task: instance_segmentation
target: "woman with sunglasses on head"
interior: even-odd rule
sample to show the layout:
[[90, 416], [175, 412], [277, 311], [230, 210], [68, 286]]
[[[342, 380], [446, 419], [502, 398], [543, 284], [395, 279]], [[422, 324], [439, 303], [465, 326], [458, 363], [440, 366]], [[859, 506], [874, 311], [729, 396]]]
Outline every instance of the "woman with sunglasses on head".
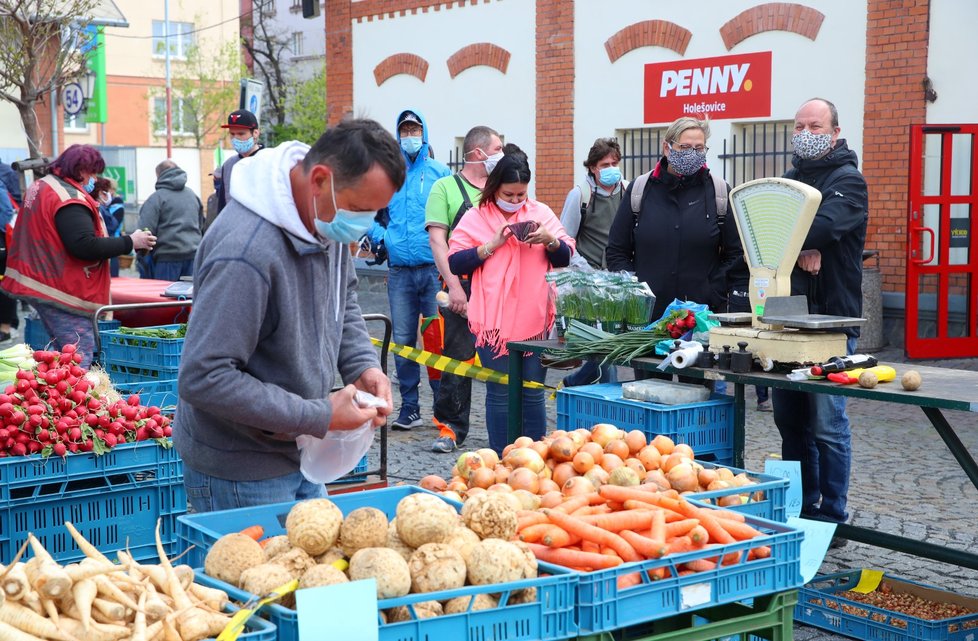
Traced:
[[644, 184], [639, 211], [633, 214], [632, 193], [640, 179], [633, 181], [624, 194], [610, 231], [606, 253], [607, 270], [634, 272], [639, 280], [646, 282], [657, 297], [650, 321], [661, 317], [666, 307], [676, 298], [706, 304], [714, 311], [725, 311], [728, 291], [727, 274], [731, 267], [743, 260], [743, 251], [733, 217], [717, 210], [725, 203], [729, 186], [713, 177], [706, 165], [707, 141], [710, 133], [708, 121], [684, 117], [673, 122], [666, 131], [662, 148], [662, 156]]
[[[468, 306], [469, 327], [476, 338], [476, 346], [482, 365], [504, 373], [508, 370], [507, 342], [545, 338], [553, 325], [555, 314], [554, 294], [545, 274], [553, 268], [567, 267], [576, 244], [548, 206], [526, 196], [531, 174], [525, 154], [517, 148], [505, 154], [489, 175], [482, 193], [479, 207], [468, 212], [451, 234], [449, 246], [449, 266], [454, 274], [471, 274], [471, 296]], [[490, 447], [500, 454], [507, 443], [507, 386], [496, 383], [487, 383], [486, 418]], [[547, 427], [544, 389], [525, 389], [523, 396], [523, 434], [535, 440], [543, 436]], [[527, 355], [523, 361], [523, 376], [526, 381], [543, 382], [546, 374], [538, 355]]]

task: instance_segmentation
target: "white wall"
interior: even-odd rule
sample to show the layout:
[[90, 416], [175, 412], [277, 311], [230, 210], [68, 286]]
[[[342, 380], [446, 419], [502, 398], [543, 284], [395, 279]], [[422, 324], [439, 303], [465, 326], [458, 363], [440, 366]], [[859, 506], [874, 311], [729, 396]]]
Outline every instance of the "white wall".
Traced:
[[[155, 167], [167, 157], [165, 148], [151, 147], [141, 147], [136, 149], [136, 164], [137, 168], [136, 183], [137, 200], [140, 205], [155, 191], [156, 176]], [[195, 148], [183, 148], [173, 147], [172, 152], [172, 160], [188, 174], [187, 187], [191, 189], [200, 197], [201, 172], [199, 151]]]
[[931, 0], [929, 49], [928, 54], [928, 74], [938, 95], [936, 102], [927, 104], [927, 122], [935, 124], [961, 124], [978, 122], [978, 84], [974, 80], [975, 76], [971, 66], [978, 57], [978, 39], [974, 34], [974, 28], [978, 21], [978, 3], [955, 0]]
[[[501, 133], [506, 141], [518, 144], [528, 154], [532, 167], [535, 160], [535, 23], [534, 4], [528, 0], [508, 0], [399, 17], [353, 24], [354, 111], [357, 116], [374, 118], [393, 132], [396, 115], [405, 108], [419, 108], [429, 124], [429, 136], [438, 159], [445, 163], [457, 137], [462, 137], [474, 125], [488, 125]], [[451, 79], [446, 60], [460, 48], [477, 42], [490, 42], [512, 53], [506, 75], [491, 67], [481, 66], [468, 69]], [[373, 72], [378, 63], [395, 53], [413, 53], [427, 59], [429, 66], [425, 83], [410, 75], [395, 75], [378, 88]]]
[[[0, 100], [0, 160], [8, 164], [17, 160], [25, 159], [28, 155], [26, 138], [24, 134], [19, 112], [13, 104]], [[47, 135], [50, 136], [50, 123], [47, 123]]]
[[[645, 0], [606, 0], [602, 2], [579, 1], [575, 3], [575, 56], [577, 71], [575, 90], [575, 167], [580, 169], [594, 138], [614, 135], [615, 130], [655, 126], [643, 124], [644, 64], [767, 51], [772, 51], [771, 117], [765, 118], [723, 120], [711, 115], [711, 149], [707, 163], [716, 168], [724, 139], [729, 137], [732, 123], [793, 119], [797, 107], [810, 97], [819, 96], [833, 101], [839, 110], [842, 133], [851, 148], [861, 154], [864, 100], [866, 1], [806, 3], [826, 14], [815, 42], [792, 32], [773, 31], [755, 35], [726, 50], [719, 28], [742, 11], [756, 5], [755, 0], [703, 0], [694, 6], [685, 3], [649, 2]], [[683, 57], [665, 47], [643, 47], [632, 51], [611, 63], [604, 48], [605, 41], [621, 29], [635, 22], [654, 19], [671, 21], [693, 33]]]

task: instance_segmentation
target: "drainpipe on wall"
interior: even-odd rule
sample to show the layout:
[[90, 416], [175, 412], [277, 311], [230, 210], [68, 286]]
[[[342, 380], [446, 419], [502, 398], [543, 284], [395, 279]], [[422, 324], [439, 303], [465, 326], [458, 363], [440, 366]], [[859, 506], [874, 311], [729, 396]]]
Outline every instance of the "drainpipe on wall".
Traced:
[[59, 155], [59, 144], [57, 106], [56, 100], [57, 94], [56, 90], [52, 87], [50, 90], [50, 94], [49, 98], [50, 102], [51, 124], [51, 157], [54, 158]]

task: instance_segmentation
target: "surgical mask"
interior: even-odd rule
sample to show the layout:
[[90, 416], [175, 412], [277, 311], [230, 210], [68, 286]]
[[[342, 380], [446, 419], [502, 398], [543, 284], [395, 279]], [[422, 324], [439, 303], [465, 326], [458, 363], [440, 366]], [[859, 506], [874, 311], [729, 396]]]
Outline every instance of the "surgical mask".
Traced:
[[599, 180], [602, 185], [611, 187], [617, 185], [621, 180], [622, 175], [620, 169], [617, 167], [605, 167], [600, 170], [599, 175]]
[[249, 137], [248, 139], [242, 140], [235, 138], [231, 140], [233, 148], [240, 154], [248, 153], [254, 147], [255, 141], [253, 137]]
[[400, 145], [403, 151], [409, 155], [412, 156], [419, 152], [423, 144], [421, 136], [409, 136], [407, 137], [401, 137], [400, 141]]
[[313, 199], [314, 213], [314, 224], [317, 232], [322, 236], [343, 243], [350, 243], [358, 241], [367, 231], [371, 226], [377, 211], [356, 212], [344, 209], [339, 209], [336, 204], [333, 178], [330, 174], [332, 200], [335, 213], [333, 221], [328, 222], [318, 219], [318, 209], [317, 200]]
[[94, 177], [90, 177], [88, 181], [84, 186], [85, 191], [90, 194], [92, 193], [95, 187], [96, 181]]
[[825, 154], [831, 147], [831, 134], [816, 134], [807, 129], [801, 132], [793, 134], [792, 141], [794, 149], [794, 154], [798, 155], [800, 158], [809, 160], [818, 158]]
[[500, 160], [505, 156], [502, 152], [499, 152], [489, 157], [484, 161], [484, 163], [487, 173], [491, 173]]
[[515, 213], [525, 205], [526, 199], [523, 200], [517, 203], [511, 203], [507, 201], [497, 198], [496, 200], [496, 204], [498, 208], [507, 213]]
[[705, 164], [706, 158], [706, 153], [698, 151], [692, 148], [687, 150], [675, 150], [670, 147], [668, 158], [669, 164], [675, 172], [683, 176], [690, 176], [696, 173]]

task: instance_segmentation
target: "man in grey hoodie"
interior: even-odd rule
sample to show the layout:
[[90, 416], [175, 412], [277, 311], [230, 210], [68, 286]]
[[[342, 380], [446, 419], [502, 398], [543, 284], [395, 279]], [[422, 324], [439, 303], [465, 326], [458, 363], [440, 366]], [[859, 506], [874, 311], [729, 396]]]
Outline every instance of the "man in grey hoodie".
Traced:
[[[328, 430], [348, 430], [383, 424], [392, 407], [390, 382], [380, 369], [377, 351], [370, 342], [355, 292], [357, 280], [347, 243], [358, 239], [404, 181], [405, 166], [395, 139], [373, 120], [348, 120], [329, 130], [311, 147], [293, 140], [241, 161], [236, 167], [227, 214], [218, 218], [199, 246], [195, 267], [195, 297], [179, 374], [179, 396], [173, 438], [185, 466], [185, 486], [193, 509], [204, 512], [326, 496], [325, 487], [308, 482], [301, 474], [297, 435], [324, 436]], [[358, 389], [386, 400], [386, 408], [363, 408], [353, 400]], [[333, 392], [335, 371], [345, 387]]]
[[156, 190], [146, 201], [140, 209], [137, 229], [147, 229], [157, 236], [157, 245], [150, 254], [140, 257], [139, 269], [141, 277], [177, 282], [181, 276], [192, 276], [194, 272], [194, 258], [202, 237], [203, 219], [203, 208], [199, 197], [186, 186], [188, 174], [169, 159], [160, 163], [155, 170], [157, 175]]

